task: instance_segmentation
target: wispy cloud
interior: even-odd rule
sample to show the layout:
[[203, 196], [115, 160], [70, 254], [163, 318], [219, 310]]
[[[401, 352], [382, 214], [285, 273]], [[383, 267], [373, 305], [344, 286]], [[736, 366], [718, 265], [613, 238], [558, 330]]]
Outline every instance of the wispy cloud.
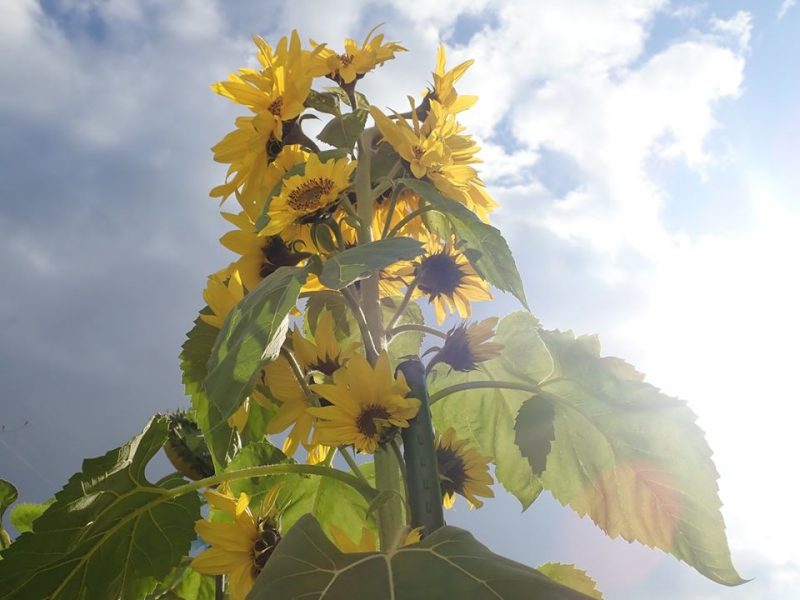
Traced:
[[796, 4], [796, 0], [783, 0], [778, 10], [777, 15], [777, 20], [782, 20], [785, 16]]

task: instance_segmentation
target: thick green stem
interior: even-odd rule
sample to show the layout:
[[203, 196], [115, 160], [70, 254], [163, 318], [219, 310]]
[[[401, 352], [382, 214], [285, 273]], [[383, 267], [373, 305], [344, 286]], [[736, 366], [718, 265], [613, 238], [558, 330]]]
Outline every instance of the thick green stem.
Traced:
[[489, 380], [487, 381], [477, 381], [461, 383], [446, 387], [433, 394], [430, 398], [431, 405], [443, 398], [451, 394], [472, 389], [485, 389], [489, 388], [500, 389], [507, 389], [525, 391], [537, 394], [541, 392], [540, 387], [535, 384], [504, 381], [495, 381]]
[[363, 310], [358, 300], [352, 290], [348, 288], [342, 288], [341, 293], [352, 312], [360, 331], [368, 360], [372, 363], [377, 359], [378, 353], [373, 336], [368, 324]]
[[402, 431], [403, 447], [407, 473], [408, 496], [407, 501], [410, 511], [410, 527], [423, 527], [424, 534], [428, 534], [444, 525], [442, 498], [434, 440], [434, 436], [424, 369], [420, 360], [416, 358], [401, 363], [398, 368], [404, 375], [411, 390], [411, 395], [421, 401], [419, 413], [410, 422], [409, 427]]
[[402, 300], [395, 313], [386, 326], [387, 329], [393, 329], [401, 317], [408, 306], [412, 298], [417, 286], [417, 280], [415, 279], [408, 287], [406, 292]]
[[396, 493], [378, 508], [377, 515], [381, 550], [387, 551], [392, 548], [397, 546], [397, 541], [405, 526], [402, 497], [403, 484], [396, 460], [389, 448], [380, 447], [374, 455], [376, 486], [379, 491], [391, 491]]
[[353, 473], [360, 479], [365, 482], [367, 482], [366, 478], [361, 471], [356, 462], [346, 447], [340, 445], [339, 450], [346, 463], [347, 463]]
[[274, 465], [259, 466], [222, 473], [167, 490], [163, 493], [169, 497], [177, 497], [203, 488], [213, 486], [228, 481], [253, 477], [257, 477], [290, 474], [298, 474], [313, 475], [332, 478], [350, 486], [360, 493], [370, 503], [377, 495], [377, 491], [367, 483], [354, 476], [340, 470], [318, 465], [278, 464]]

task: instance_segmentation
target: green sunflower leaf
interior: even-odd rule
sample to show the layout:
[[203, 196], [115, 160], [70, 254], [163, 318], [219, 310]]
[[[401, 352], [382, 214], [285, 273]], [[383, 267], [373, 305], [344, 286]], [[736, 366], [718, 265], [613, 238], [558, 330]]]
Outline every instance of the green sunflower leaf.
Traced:
[[402, 184], [411, 189], [447, 217], [453, 227], [458, 238], [467, 244], [465, 254], [472, 265], [481, 277], [498, 289], [512, 293], [524, 307], [528, 308], [523, 285], [513, 257], [507, 243], [498, 229], [481, 221], [477, 216], [462, 204], [444, 196], [433, 185], [417, 179], [408, 178], [399, 180]]
[[[389, 342], [387, 347], [393, 368], [403, 357], [415, 356], [419, 355], [425, 334], [418, 331], [403, 331], [393, 336]], [[399, 326], [411, 324], [424, 325], [424, 317], [420, 305], [415, 302], [410, 302], [395, 326]], [[392, 318], [400, 304], [402, 299], [398, 297], [381, 298], [381, 308], [384, 324]]]
[[353, 150], [358, 139], [364, 129], [369, 112], [364, 109], [357, 109], [353, 112], [349, 113], [331, 119], [316, 138], [321, 141], [337, 148], [345, 149], [349, 151]]
[[251, 389], [253, 380], [263, 365], [277, 356], [288, 329], [288, 313], [295, 305], [301, 289], [308, 276], [310, 266], [298, 267], [281, 267], [266, 278], [229, 312], [212, 350], [208, 365], [208, 372], [203, 383], [209, 402], [209, 428], [203, 430], [210, 439], [224, 438], [230, 429], [226, 421], [239, 407]]
[[327, 259], [323, 264], [319, 279], [326, 286], [333, 289], [341, 289], [359, 280], [363, 279], [400, 260], [409, 260], [423, 253], [422, 243], [411, 238], [403, 237], [395, 237], [371, 242], [353, 247], [342, 251]]
[[27, 503], [25, 502], [17, 504], [11, 511], [9, 516], [12, 524], [19, 533], [29, 532], [33, 530], [33, 523], [38, 518], [46, 511], [48, 507], [54, 503], [56, 499], [51, 499], [43, 503]]
[[11, 542], [9, 535], [3, 527], [3, 517], [7, 508], [17, 500], [18, 496], [18, 492], [15, 486], [8, 481], [0, 479], [0, 549], [7, 547]]
[[728, 585], [737, 585], [744, 582], [732, 565], [716, 482], [718, 475], [702, 430], [696, 424], [696, 416], [683, 401], [667, 396], [651, 385], [632, 366], [617, 358], [601, 356], [597, 336], [576, 337], [570, 332], [540, 330], [539, 336], [549, 351], [545, 364], [538, 367], [540, 371], [551, 370], [551, 375], [539, 384], [552, 400], [555, 411], [555, 439], [552, 444], [542, 482], [555, 498], [581, 515], [587, 515], [613, 539], [618, 536], [669, 552], [712, 580]]
[[461, 598], [473, 600], [518, 600], [534, 598], [541, 600], [578, 600], [590, 597], [557, 583], [534, 569], [492, 553], [467, 531], [447, 526], [439, 529], [415, 545], [401, 548], [390, 554], [376, 553], [345, 554], [339, 551], [328, 539], [315, 519], [307, 515], [297, 522], [277, 547], [248, 596], [247, 600], [265, 600], [275, 598], [324, 598], [328, 600], [383, 600], [387, 598], [398, 600]]
[[323, 113], [339, 116], [341, 113], [339, 105], [339, 95], [329, 92], [318, 92], [314, 90], [310, 90], [305, 102], [305, 106]]
[[[331, 93], [339, 98], [342, 102], [348, 106], [352, 104], [346, 92], [340, 87], [334, 86], [324, 88], [327, 92]], [[368, 110], [370, 106], [369, 102], [363, 93], [356, 91], [355, 92], [357, 108]]]
[[597, 600], [603, 600], [603, 594], [598, 590], [594, 581], [585, 571], [579, 569], [573, 565], [560, 563], [554, 563], [550, 562], [537, 567], [538, 571], [544, 574], [551, 579]]
[[552, 400], [543, 393], [532, 397], [524, 403], [518, 412], [515, 423], [515, 441], [521, 452], [528, 460], [534, 474], [539, 478], [544, 472], [548, 455], [555, 435], [554, 428], [555, 410]]
[[147, 596], [147, 600], [215, 600], [216, 585], [214, 577], [200, 574], [189, 566], [178, 566]]
[[351, 341], [360, 340], [360, 334], [356, 323], [352, 316], [351, 310], [340, 293], [329, 290], [322, 290], [309, 293], [304, 313], [304, 335], [310, 338], [315, 335], [319, 318], [323, 311], [329, 312], [333, 320], [336, 339], [341, 345]]
[[190, 398], [195, 420], [203, 433], [217, 471], [228, 461], [235, 447], [236, 433], [229, 425], [216, 404], [210, 401], [202, 384], [208, 373], [207, 367], [219, 330], [198, 318], [188, 333], [180, 355], [180, 365], [185, 393]]
[[133, 600], [144, 598], [188, 552], [191, 542], [195, 539], [194, 522], [200, 518], [200, 500], [195, 492], [172, 498], [169, 490], [185, 483], [179, 476], [166, 477], [157, 487], [145, 478], [145, 467], [167, 439], [168, 421], [164, 416], [155, 416], [143, 431], [129, 442], [101, 457], [84, 460], [82, 472], [72, 476], [63, 489], [56, 494], [54, 503], [35, 521], [33, 532], [23, 533], [10, 548], [3, 551], [0, 563], [0, 600], [28, 600], [34, 598], [47, 598], [51, 600], [71, 600], [75, 598], [123, 598]]

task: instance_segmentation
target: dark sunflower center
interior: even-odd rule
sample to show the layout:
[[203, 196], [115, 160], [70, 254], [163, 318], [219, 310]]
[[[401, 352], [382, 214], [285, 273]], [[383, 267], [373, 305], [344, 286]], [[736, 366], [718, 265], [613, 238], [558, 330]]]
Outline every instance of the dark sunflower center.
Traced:
[[333, 373], [341, 367], [338, 356], [332, 357], [326, 355], [325, 357], [318, 357], [316, 361], [309, 365], [309, 369], [319, 371], [329, 377], [333, 375]]
[[384, 420], [388, 419], [389, 415], [385, 408], [381, 407], [368, 407], [361, 412], [357, 419], [356, 425], [359, 431], [364, 435], [368, 437], [375, 437], [379, 431], [379, 426], [375, 421], [376, 419], [380, 420]]
[[277, 97], [267, 108], [268, 111], [275, 116], [280, 117], [282, 109], [283, 104], [283, 100], [282, 96]]
[[259, 572], [262, 570], [274, 551], [277, 545], [281, 540], [281, 535], [274, 523], [269, 520], [264, 520], [259, 523], [260, 536], [253, 546], [254, 556], [254, 567]]
[[443, 495], [454, 493], [462, 493], [466, 478], [466, 471], [462, 458], [451, 449], [447, 448], [436, 448], [438, 468], [441, 482], [441, 487]]
[[289, 193], [288, 203], [290, 207], [296, 211], [306, 213], [316, 211], [321, 205], [321, 198], [332, 190], [334, 183], [330, 179], [324, 178], [314, 178], [306, 181]]
[[418, 146], [413, 146], [412, 148], [412, 152], [414, 156], [416, 159], [420, 159], [423, 155], [424, 154], [423, 149]]
[[418, 288], [424, 293], [434, 297], [441, 295], [451, 295], [459, 286], [464, 278], [464, 274], [454, 258], [445, 252], [441, 252], [423, 258], [415, 270]]
[[296, 252], [278, 235], [265, 238], [265, 242], [262, 248], [262, 253], [264, 257], [259, 273], [262, 278], [266, 277], [282, 266], [294, 266], [311, 254], [300, 252]]
[[353, 56], [353, 55], [344, 54], [340, 54], [338, 57], [341, 62], [342, 66], [345, 67], [349, 66], [352, 62], [354, 57]]

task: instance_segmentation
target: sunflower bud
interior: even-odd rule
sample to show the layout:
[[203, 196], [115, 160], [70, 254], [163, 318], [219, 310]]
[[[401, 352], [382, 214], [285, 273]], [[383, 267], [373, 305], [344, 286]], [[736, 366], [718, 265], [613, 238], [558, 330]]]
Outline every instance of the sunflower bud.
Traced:
[[168, 415], [170, 420], [168, 438], [164, 445], [165, 454], [179, 473], [193, 480], [199, 480], [214, 475], [214, 469], [212, 459], [202, 433], [196, 423], [182, 410]]

